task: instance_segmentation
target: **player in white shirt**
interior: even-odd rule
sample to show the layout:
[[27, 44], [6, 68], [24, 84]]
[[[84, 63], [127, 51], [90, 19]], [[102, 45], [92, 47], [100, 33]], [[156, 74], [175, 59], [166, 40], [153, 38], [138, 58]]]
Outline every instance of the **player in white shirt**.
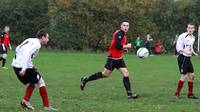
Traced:
[[178, 82], [178, 86], [175, 94], [175, 98], [179, 99], [180, 97], [180, 93], [183, 86], [185, 80], [188, 79], [188, 98], [191, 99], [199, 99], [193, 93], [193, 88], [194, 74], [194, 69], [190, 59], [192, 55], [198, 56], [198, 54], [194, 52], [193, 47], [194, 41], [195, 43], [195, 38], [193, 34], [193, 33], [195, 30], [195, 25], [193, 23], [189, 23], [187, 26], [187, 32], [181, 34], [178, 38], [177, 42], [176, 49], [179, 54], [178, 58], [177, 58], [180, 74], [180, 78]]
[[20, 103], [23, 108], [28, 109], [34, 109], [30, 102], [30, 98], [35, 87], [37, 84], [39, 87], [39, 91], [43, 102], [43, 106], [45, 110], [54, 110], [56, 111], [57, 109], [52, 108], [49, 103], [47, 90], [46, 89], [45, 83], [41, 75], [34, 67], [32, 63], [33, 58], [37, 55], [41, 47], [41, 45], [45, 45], [47, 44], [49, 40], [49, 36], [48, 33], [42, 30], [37, 33], [36, 38], [31, 38], [27, 39], [18, 46], [17, 46], [16, 50], [16, 54], [14, 58], [13, 57], [12, 65], [16, 74], [18, 78], [24, 85], [29, 84], [26, 89], [25, 95]]

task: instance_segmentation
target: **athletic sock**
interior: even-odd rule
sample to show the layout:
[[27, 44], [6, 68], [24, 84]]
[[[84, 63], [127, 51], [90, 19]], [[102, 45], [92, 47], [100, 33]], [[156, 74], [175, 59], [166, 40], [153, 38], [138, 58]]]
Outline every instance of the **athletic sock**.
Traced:
[[29, 84], [26, 89], [25, 96], [23, 98], [24, 100], [29, 101], [30, 98], [35, 87], [34, 84]]
[[193, 82], [190, 82], [189, 80], [188, 85], [188, 95], [194, 94], [193, 93]]
[[99, 79], [99, 78], [103, 78], [102, 72], [98, 72], [94, 74], [93, 74], [88, 77], [87, 76], [86, 82]]
[[131, 96], [132, 95], [130, 82], [129, 79], [129, 77], [123, 77], [123, 80], [124, 86], [126, 90], [128, 96]]
[[3, 59], [2, 63], [2, 67], [4, 67], [6, 62], [6, 59]]
[[177, 92], [176, 90], [176, 95], [180, 95], [180, 93], [184, 83], [184, 81], [180, 80], [178, 82]]
[[48, 94], [45, 86], [43, 86], [39, 88], [41, 98], [42, 98], [44, 108], [45, 107], [49, 107]]

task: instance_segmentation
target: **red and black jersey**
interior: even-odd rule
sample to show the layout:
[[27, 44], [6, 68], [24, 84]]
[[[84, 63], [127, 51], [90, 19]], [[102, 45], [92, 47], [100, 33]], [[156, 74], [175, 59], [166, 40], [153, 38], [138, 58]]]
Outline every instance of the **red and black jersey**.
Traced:
[[6, 48], [8, 48], [10, 43], [9, 34], [10, 33], [4, 33], [3, 38], [1, 38], [1, 44], [4, 44]]
[[111, 44], [108, 51], [108, 57], [110, 57], [114, 59], [120, 59], [122, 58], [122, 54], [124, 50], [123, 45], [124, 45], [126, 44], [127, 36], [124, 31], [120, 30], [118, 30], [114, 32], [112, 38]]

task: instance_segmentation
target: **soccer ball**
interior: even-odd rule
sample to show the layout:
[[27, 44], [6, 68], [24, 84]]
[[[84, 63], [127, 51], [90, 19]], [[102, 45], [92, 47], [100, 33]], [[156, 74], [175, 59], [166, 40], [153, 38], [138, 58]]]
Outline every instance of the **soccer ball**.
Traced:
[[143, 47], [142, 47], [138, 49], [137, 52], [137, 56], [141, 58], [147, 58], [149, 56], [149, 52], [147, 48]]

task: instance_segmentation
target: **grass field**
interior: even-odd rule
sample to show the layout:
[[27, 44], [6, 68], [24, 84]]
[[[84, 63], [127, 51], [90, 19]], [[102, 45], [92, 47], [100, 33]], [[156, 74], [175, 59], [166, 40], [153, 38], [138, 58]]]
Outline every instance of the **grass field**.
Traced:
[[[97, 80], [93, 82], [89, 82], [84, 91], [80, 91], [79, 85], [80, 77], [84, 75], [88, 75], [98, 71], [102, 71], [106, 60], [106, 54], [69, 53], [59, 52], [41, 52], [34, 61], [35, 65], [41, 73], [46, 83], [49, 95], [50, 101], [54, 107], [58, 108], [60, 112], [200, 112], [200, 100], [191, 100], [187, 99], [187, 83], [184, 84], [180, 100], [174, 100], [172, 97], [175, 91], [179, 74], [175, 56], [157, 56], [149, 57], [146, 59], [141, 59], [130, 54], [123, 56], [128, 67], [133, 90], [141, 94], [141, 98], [134, 100], [128, 100], [125, 91], [122, 81], [122, 77], [117, 70], [114, 71], [110, 78]], [[14, 54], [12, 51], [9, 55], [9, 59], [7, 65], [10, 69], [6, 70], [0, 70], [0, 112], [17, 112], [24, 111], [19, 106], [19, 102], [24, 94], [25, 86], [20, 83], [14, 73], [10, 65], [11, 59]], [[196, 77], [194, 89], [197, 96], [200, 96], [200, 62], [199, 57], [194, 57], [192, 59], [195, 69]], [[35, 112], [42, 112], [42, 104], [37, 87], [31, 98], [33, 105], [36, 109]]]

